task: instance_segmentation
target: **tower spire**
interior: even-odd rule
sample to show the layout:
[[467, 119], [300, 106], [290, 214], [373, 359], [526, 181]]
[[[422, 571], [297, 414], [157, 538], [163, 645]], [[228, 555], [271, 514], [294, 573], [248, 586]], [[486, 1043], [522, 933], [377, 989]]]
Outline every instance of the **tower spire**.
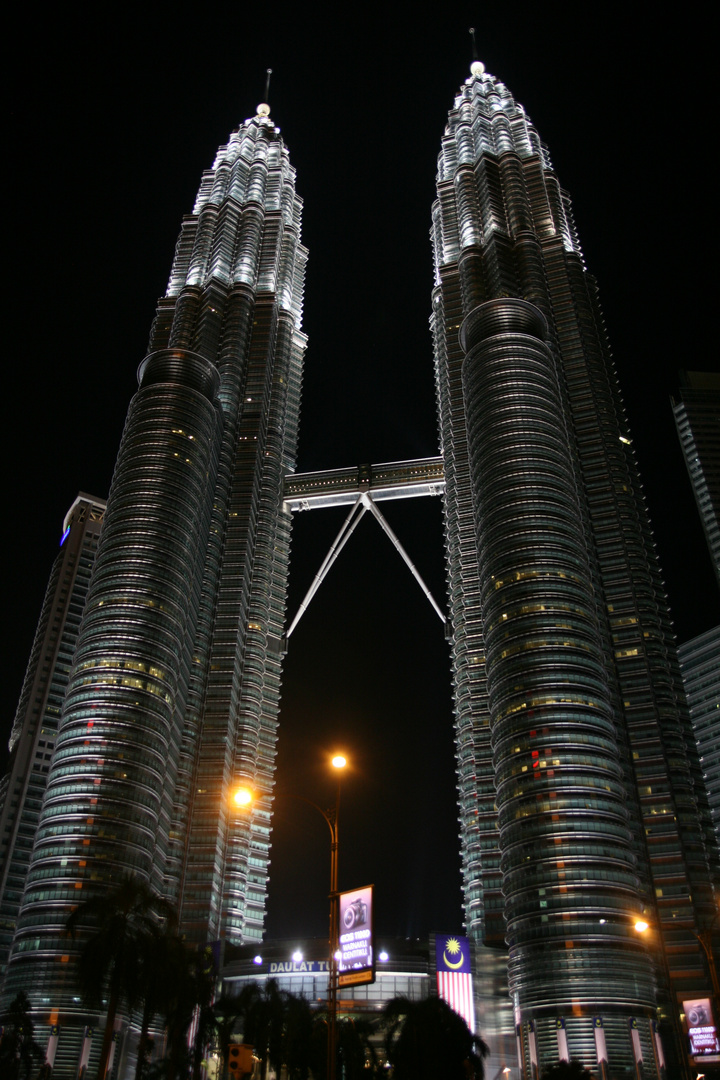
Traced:
[[472, 52], [473, 58], [470, 66], [471, 74], [474, 76], [478, 76], [483, 74], [485, 70], [484, 64], [479, 60], [476, 42], [475, 28], [470, 26], [469, 31], [472, 41]]
[[266, 71], [266, 78], [264, 98], [264, 102], [258, 105], [257, 110], [257, 115], [262, 116], [269, 116], [270, 112], [269, 97], [269, 93], [270, 81], [273, 69], [269, 68]]

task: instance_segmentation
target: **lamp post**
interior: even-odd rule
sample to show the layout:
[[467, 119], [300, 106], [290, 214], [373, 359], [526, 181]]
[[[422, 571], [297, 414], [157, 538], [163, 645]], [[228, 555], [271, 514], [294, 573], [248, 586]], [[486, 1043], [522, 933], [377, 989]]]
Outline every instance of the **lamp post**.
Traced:
[[[692, 1080], [692, 1071], [689, 1053], [686, 1047], [686, 1038], [679, 1018], [677, 1004], [677, 994], [673, 988], [660, 918], [656, 908], [652, 922], [643, 916], [634, 920], [634, 929], [640, 936], [650, 931], [650, 936], [654, 939], [655, 953], [659, 957], [667, 988], [671, 1014], [670, 1018], [680, 1065], [682, 1072], [683, 1080]], [[690, 927], [692, 932], [704, 949], [705, 943], [697, 932]]]
[[338, 781], [334, 806], [324, 809], [318, 804], [303, 796], [292, 796], [310, 805], [320, 813], [328, 824], [331, 836], [329, 940], [328, 994], [327, 1080], [335, 1080], [336, 1073], [337, 1021], [337, 995], [338, 985], [337, 958], [339, 923], [338, 862], [339, 848], [339, 836], [338, 831], [341, 788], [341, 771], [347, 766], [347, 760], [343, 754], [335, 754], [331, 760], [331, 764], [338, 772]]
[[[287, 797], [294, 798], [307, 804], [319, 812], [325, 820], [330, 830], [331, 840], [329, 942], [328, 991], [327, 1080], [335, 1080], [336, 1073], [337, 1019], [337, 961], [336, 954], [338, 947], [339, 921], [338, 864], [339, 845], [338, 830], [342, 771], [347, 765], [347, 758], [341, 754], [335, 754], [331, 760], [332, 767], [338, 771], [338, 778], [335, 802], [333, 806], [325, 809], [317, 803], [304, 796], [287, 793]], [[234, 802], [240, 807], [247, 807], [254, 799], [254, 793], [248, 787], [239, 787], [234, 794]]]
[[714, 1018], [716, 1025], [720, 1026], [720, 987], [712, 941], [720, 914], [719, 910], [707, 926], [697, 932], [691, 928], [694, 935], [705, 953], [713, 990], [715, 1014]]

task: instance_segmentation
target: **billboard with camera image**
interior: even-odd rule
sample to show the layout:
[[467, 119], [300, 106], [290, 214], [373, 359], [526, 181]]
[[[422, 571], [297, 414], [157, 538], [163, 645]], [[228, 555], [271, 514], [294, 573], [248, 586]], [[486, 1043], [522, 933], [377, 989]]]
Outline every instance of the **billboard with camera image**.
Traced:
[[694, 1056], [715, 1055], [720, 1052], [717, 1030], [714, 1020], [710, 999], [706, 998], [683, 1000], [683, 1008], [687, 1025], [690, 1042], [690, 1053]]
[[373, 886], [368, 886], [339, 894], [339, 914], [338, 937], [339, 941], [338, 974], [338, 985], [343, 986], [375, 982], [374, 962], [373, 915]]

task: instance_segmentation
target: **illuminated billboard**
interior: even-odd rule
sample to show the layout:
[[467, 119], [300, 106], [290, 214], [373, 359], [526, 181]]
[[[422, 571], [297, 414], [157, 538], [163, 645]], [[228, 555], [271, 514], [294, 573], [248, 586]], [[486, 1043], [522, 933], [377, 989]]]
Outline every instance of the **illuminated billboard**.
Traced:
[[375, 982], [374, 961], [373, 918], [373, 887], [369, 886], [339, 894], [339, 933], [338, 986], [344, 986]]
[[717, 1030], [713, 1018], [711, 1003], [708, 998], [683, 1000], [683, 1007], [689, 1034], [691, 1055], [698, 1057], [708, 1055], [714, 1055], [720, 1053], [720, 1047]]

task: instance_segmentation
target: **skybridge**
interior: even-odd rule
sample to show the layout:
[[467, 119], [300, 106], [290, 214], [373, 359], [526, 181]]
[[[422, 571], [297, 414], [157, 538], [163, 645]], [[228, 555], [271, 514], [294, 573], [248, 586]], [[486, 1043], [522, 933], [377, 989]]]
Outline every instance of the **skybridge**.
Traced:
[[366, 511], [370, 511], [399, 553], [443, 624], [448, 628], [447, 617], [436, 602], [404, 548], [376, 504], [388, 500], [442, 495], [445, 488], [443, 460], [440, 456], [399, 462], [358, 466], [317, 472], [285, 475], [283, 491], [283, 509], [287, 513], [338, 506], [350, 506], [350, 511], [313, 581], [285, 636], [279, 644], [280, 651], [286, 651], [288, 640], [328, 572]]

